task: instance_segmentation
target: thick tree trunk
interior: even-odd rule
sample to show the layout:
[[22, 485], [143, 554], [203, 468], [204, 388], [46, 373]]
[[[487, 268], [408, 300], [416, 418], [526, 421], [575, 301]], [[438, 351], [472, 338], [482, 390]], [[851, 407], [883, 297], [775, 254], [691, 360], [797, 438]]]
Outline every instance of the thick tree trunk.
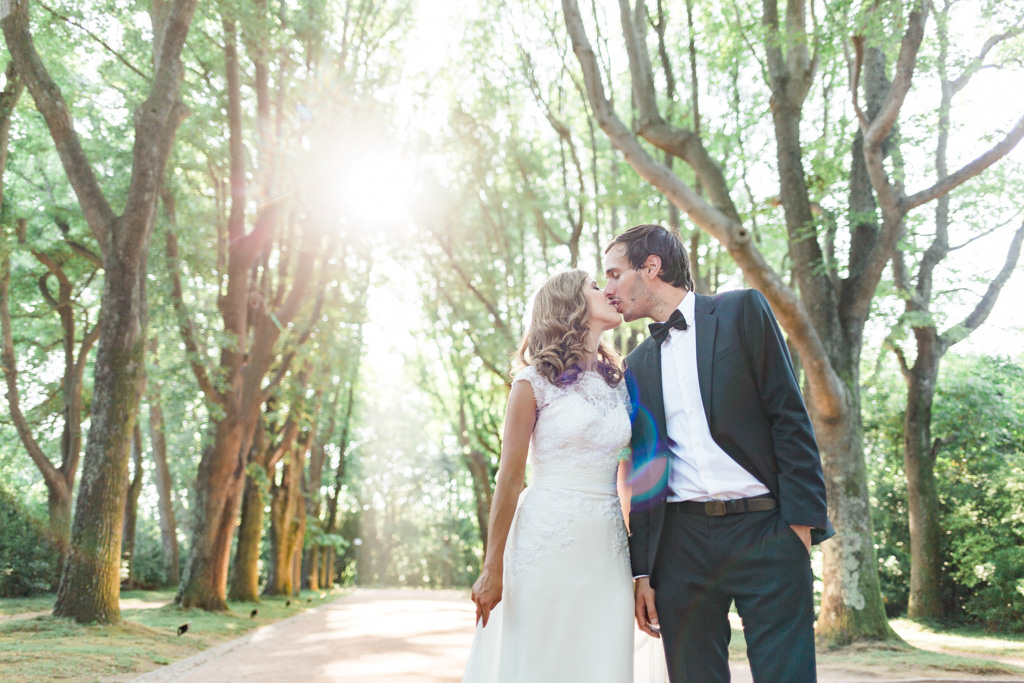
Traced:
[[[127, 464], [137, 411], [143, 388], [146, 317], [145, 300], [146, 272], [144, 250], [141, 258], [122, 259], [124, 252], [107, 257], [100, 323], [100, 336], [96, 361], [91, 423], [85, 454], [85, 466], [78, 494], [70, 549], [57, 593], [54, 616], [74, 617], [79, 622], [115, 623], [120, 620], [119, 597], [122, 534], [127, 484]], [[148, 232], [148, 225], [138, 225], [136, 229]]]
[[[763, 0], [766, 33], [765, 56], [771, 82], [779, 177], [799, 295], [770, 267], [738, 215], [726, 177], [693, 131], [667, 124], [660, 114], [645, 39], [646, 25], [634, 19], [627, 0], [619, 0], [620, 14], [637, 112], [633, 131], [621, 121], [605, 95], [601, 71], [588, 40], [577, 1], [563, 0], [562, 5], [569, 35], [582, 70], [594, 117], [633, 168], [730, 252], [749, 284], [763, 292], [802, 360], [808, 406], [818, 437], [828, 488], [830, 515], [839, 535], [824, 546], [825, 593], [817, 634], [833, 640], [895, 638], [884, 619], [872, 541], [866, 471], [862, 448], [856, 373], [863, 326], [877, 284], [899, 226], [887, 223], [880, 232], [886, 236], [856, 264], [851, 256], [850, 281], [844, 300], [830, 274], [822, 271], [822, 257], [815, 235], [802, 164], [799, 134], [800, 111], [815, 73], [803, 0], [788, 1], [784, 25], [780, 20], [776, 0]], [[636, 130], [646, 141], [688, 163], [710, 202], [657, 161], [637, 139]], [[636, 14], [643, 19], [642, 0], [638, 0]]]
[[301, 492], [299, 480], [303, 471], [305, 446], [301, 444], [293, 449], [289, 460], [282, 465], [280, 483], [272, 486], [271, 515], [271, 549], [269, 575], [264, 595], [292, 595], [295, 589], [294, 579], [296, 574], [293, 566], [296, 553], [301, 550], [302, 536], [305, 526], [305, 505]]
[[132, 476], [128, 489], [124, 515], [122, 549], [122, 565], [127, 567], [126, 587], [130, 589], [136, 586], [134, 567], [138, 499], [142, 489], [143, 477], [141, 431], [136, 422], [131, 443], [131, 457], [133, 468]]
[[[149, 424], [154, 464], [154, 479], [158, 494], [158, 508], [162, 547], [165, 565], [166, 584], [177, 586], [180, 580], [179, 569], [179, 552], [172, 492], [173, 484], [168, 465], [165, 432], [165, 425], [162, 410], [161, 388], [159, 383], [151, 383], [151, 389], [148, 396], [149, 410]], [[151, 352], [155, 357], [155, 345], [151, 343]]]
[[291, 593], [291, 540], [293, 520], [287, 494], [287, 471], [283, 475], [285, 481], [279, 486], [275, 486], [272, 493], [270, 534], [271, 546], [268, 580], [264, 590], [265, 595], [287, 595]]
[[872, 538], [872, 524], [862, 443], [863, 435], [858, 406], [852, 406], [839, 421], [824, 419], [815, 412], [813, 398], [808, 404], [822, 458], [828, 497], [830, 517], [842, 536], [842, 542], [827, 542], [822, 545], [824, 586], [816, 629], [830, 644], [844, 644], [863, 639], [885, 639], [893, 637], [884, 610], [877, 571], [877, 560]]
[[230, 588], [229, 598], [238, 601], [259, 602], [259, 575], [258, 571], [264, 514], [264, 495], [258, 482], [251, 476], [246, 476], [245, 488], [238, 532], [238, 540]]
[[226, 596], [228, 556], [244, 480], [245, 460], [243, 445], [245, 426], [236, 420], [226, 419], [215, 425], [215, 442], [205, 449], [198, 469], [193, 533], [189, 555], [176, 601], [182, 608], [197, 607], [212, 611], [223, 611], [227, 609]]

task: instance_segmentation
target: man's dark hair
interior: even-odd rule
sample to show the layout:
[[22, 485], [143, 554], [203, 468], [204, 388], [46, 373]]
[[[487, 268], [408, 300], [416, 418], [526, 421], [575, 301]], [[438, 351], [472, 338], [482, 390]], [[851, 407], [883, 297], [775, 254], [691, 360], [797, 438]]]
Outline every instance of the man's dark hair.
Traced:
[[617, 245], [624, 245], [627, 259], [634, 270], [641, 270], [649, 255], [657, 255], [661, 260], [661, 269], [658, 275], [661, 280], [675, 287], [682, 287], [693, 292], [694, 286], [688, 256], [684, 246], [678, 236], [662, 226], [650, 224], [635, 226], [616, 236], [606, 248], [605, 253]]

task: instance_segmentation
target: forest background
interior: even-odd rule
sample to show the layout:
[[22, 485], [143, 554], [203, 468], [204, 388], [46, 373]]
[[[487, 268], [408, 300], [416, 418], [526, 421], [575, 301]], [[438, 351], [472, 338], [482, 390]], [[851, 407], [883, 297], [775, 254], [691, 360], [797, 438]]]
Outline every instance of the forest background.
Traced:
[[[55, 614], [87, 622], [116, 623], [121, 588], [177, 586], [179, 605], [220, 611], [227, 602], [337, 584], [467, 587], [479, 571], [514, 350], [534, 291], [551, 272], [577, 265], [600, 276], [603, 247], [633, 223], [660, 222], [677, 230], [689, 249], [701, 294], [753, 286], [764, 292], [786, 332], [822, 450], [832, 518], [840, 534], [813, 554], [819, 599], [818, 633], [829, 642], [896, 638], [886, 619], [898, 615], [1024, 632], [1024, 369], [1021, 267], [1024, 111], [1024, 2], [807, 0], [711, 3], [650, 0], [479, 2], [334, 0], [11, 2], [2, 5], [5, 74], [0, 102], [3, 366], [7, 396], [0, 417], [0, 597], [57, 590]], [[639, 323], [617, 329], [613, 341], [626, 352], [647, 333]]]

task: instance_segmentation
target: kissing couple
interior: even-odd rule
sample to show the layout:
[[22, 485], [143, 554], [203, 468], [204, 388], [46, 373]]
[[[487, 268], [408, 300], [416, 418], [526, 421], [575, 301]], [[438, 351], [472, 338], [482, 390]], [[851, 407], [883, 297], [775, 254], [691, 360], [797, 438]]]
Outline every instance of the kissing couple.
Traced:
[[[572, 270], [552, 276], [536, 293], [529, 325], [515, 358], [521, 366], [510, 389], [483, 570], [472, 590], [478, 625], [463, 683], [703, 683], [729, 681], [730, 607], [734, 602], [741, 621], [753, 680], [771, 683], [816, 681], [810, 548], [835, 533], [826, 515], [826, 495], [819, 451], [782, 332], [763, 294], [753, 289], [704, 296], [695, 293], [686, 250], [677, 235], [658, 225], [639, 225], [617, 236], [605, 250], [605, 289], [584, 271]], [[621, 322], [650, 317], [650, 335], [623, 360], [601, 337]], [[527, 460], [532, 468], [529, 486], [523, 490]]]

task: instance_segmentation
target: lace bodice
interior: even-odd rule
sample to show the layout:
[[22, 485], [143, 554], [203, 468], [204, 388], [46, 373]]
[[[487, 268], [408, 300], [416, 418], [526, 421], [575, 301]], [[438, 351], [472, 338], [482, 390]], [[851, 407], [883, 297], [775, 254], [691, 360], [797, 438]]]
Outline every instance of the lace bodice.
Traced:
[[572, 384], [566, 387], [557, 387], [533, 367], [528, 365], [515, 376], [514, 382], [527, 381], [532, 385], [538, 412], [533, 434], [531, 438], [530, 463], [534, 466], [547, 463], [579, 468], [615, 471], [630, 436], [629, 401], [625, 381], [614, 387], [610, 387], [598, 372], [586, 371]]
[[584, 372], [576, 382], [566, 387], [556, 386], [530, 366], [517, 373], [514, 382], [527, 381], [532, 385], [537, 405], [537, 418], [532, 436], [529, 459], [532, 475], [517, 512], [518, 529], [511, 553], [507, 553], [506, 579], [515, 584], [542, 564], [542, 558], [567, 553], [580, 538], [571, 529], [582, 517], [597, 525], [584, 534], [606, 538], [607, 546], [594, 561], [607, 561], [611, 556], [624, 566], [628, 565], [627, 534], [615, 485], [617, 468], [630, 439], [629, 401], [625, 382], [611, 388], [598, 372]]

